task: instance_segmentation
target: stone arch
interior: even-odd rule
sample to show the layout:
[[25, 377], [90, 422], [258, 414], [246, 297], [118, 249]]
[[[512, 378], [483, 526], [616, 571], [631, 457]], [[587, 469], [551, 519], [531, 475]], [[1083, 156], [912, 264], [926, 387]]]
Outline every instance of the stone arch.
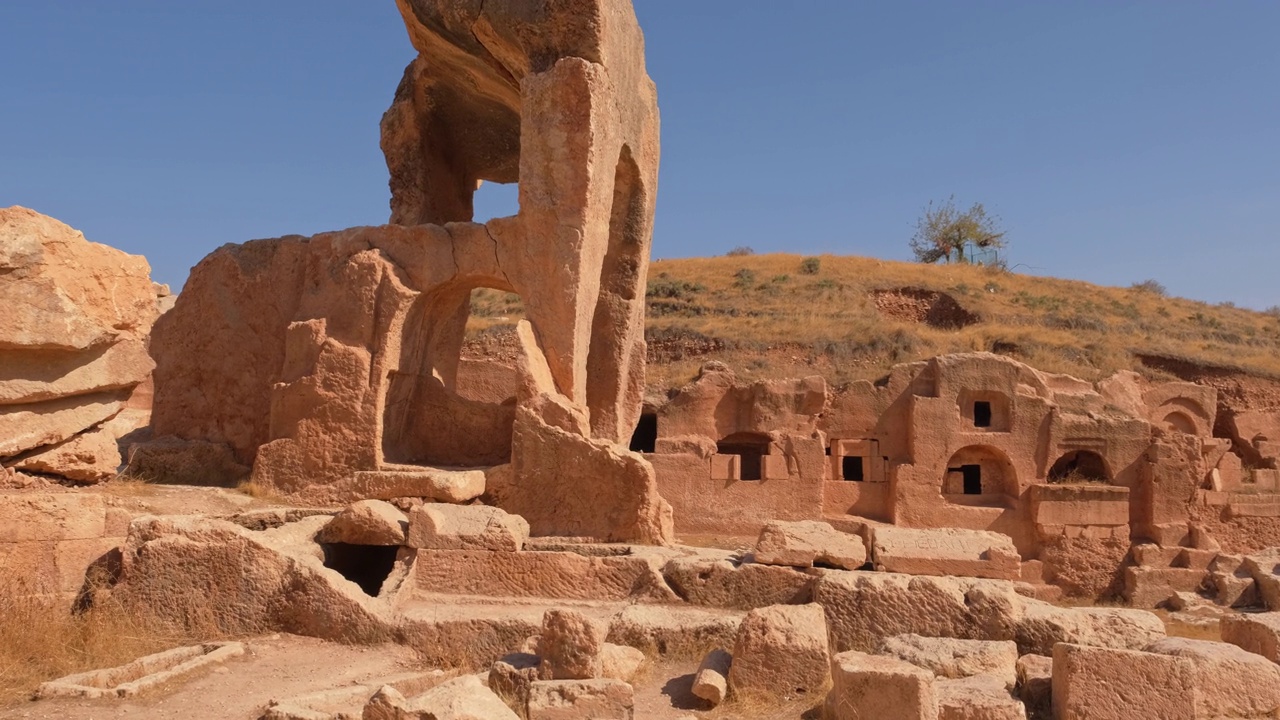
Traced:
[[471, 291], [482, 286], [513, 293], [512, 287], [501, 282], [460, 279], [421, 295], [411, 307], [404, 322], [399, 363], [389, 374], [381, 432], [383, 464], [458, 467], [490, 466], [509, 462], [515, 410], [514, 397], [500, 403], [470, 399], [458, 392], [458, 367], [470, 309]]
[[1088, 450], [1072, 450], [1065, 453], [1056, 460], [1050, 469], [1047, 478], [1051, 483], [1074, 482], [1111, 482], [1113, 475], [1105, 459], [1096, 452]]
[[1199, 434], [1196, 421], [1189, 414], [1181, 410], [1174, 409], [1167, 412], [1164, 416], [1160, 423], [1164, 429], [1183, 433], [1193, 435]]
[[1005, 497], [1016, 496], [1018, 484], [1015, 468], [1005, 453], [998, 449], [987, 445], [972, 445], [961, 448], [953, 454], [944, 469], [941, 487], [941, 494], [951, 501], [961, 501], [965, 504], [1002, 504]]

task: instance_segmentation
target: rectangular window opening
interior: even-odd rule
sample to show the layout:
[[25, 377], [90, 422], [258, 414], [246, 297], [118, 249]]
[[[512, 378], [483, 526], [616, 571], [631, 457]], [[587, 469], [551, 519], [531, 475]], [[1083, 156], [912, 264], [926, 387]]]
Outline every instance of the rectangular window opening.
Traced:
[[974, 427], [990, 427], [992, 423], [992, 412], [991, 403], [986, 401], [975, 401], [973, 411]]
[[864, 473], [864, 458], [855, 456], [846, 456], [842, 458], [842, 476], [844, 480], [849, 481], [861, 482], [865, 480]]
[[963, 494], [968, 495], [982, 495], [981, 470], [981, 466], [976, 464], [972, 465], [962, 465], [961, 470], [963, 481]]

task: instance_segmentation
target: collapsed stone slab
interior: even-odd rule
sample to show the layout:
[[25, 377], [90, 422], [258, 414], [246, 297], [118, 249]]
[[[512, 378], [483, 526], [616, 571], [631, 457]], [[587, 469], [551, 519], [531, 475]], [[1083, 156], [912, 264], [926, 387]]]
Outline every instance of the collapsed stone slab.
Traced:
[[407, 543], [409, 547], [432, 550], [481, 550], [515, 552], [521, 550], [529, 534], [529, 525], [522, 517], [508, 513], [498, 508], [481, 505], [464, 506], [436, 503], [427, 503], [413, 509], [409, 517]]
[[1002, 678], [981, 674], [963, 678], [939, 680], [934, 684], [939, 708], [939, 720], [1026, 720], [1027, 714], [1023, 703], [1011, 695]]
[[819, 521], [772, 521], [765, 526], [758, 539], [753, 557], [756, 563], [806, 568], [819, 563], [847, 570], [859, 569], [866, 561], [867, 553], [861, 537], [837, 531], [827, 523]]
[[407, 698], [392, 686], [384, 686], [366, 704], [362, 717], [366, 720], [518, 720], [517, 716], [475, 675], [467, 675], [440, 684], [422, 694]]
[[872, 531], [872, 558], [878, 570], [918, 575], [958, 576], [1014, 580], [1021, 579], [1021, 558], [1009, 536], [998, 533], [951, 528], [919, 529], [888, 526], [875, 526]]
[[1231, 644], [1183, 638], [1166, 638], [1150, 645], [1146, 651], [1189, 661], [1191, 668], [1190, 686], [1193, 691], [1196, 717], [1273, 717], [1280, 713], [1280, 667], [1267, 659]]
[[391, 504], [377, 500], [366, 500], [355, 503], [341, 511], [320, 530], [316, 538], [318, 542], [363, 545], [398, 546], [405, 545], [409, 522], [404, 513]]
[[1002, 681], [1006, 688], [1012, 688], [1016, 682], [1017, 645], [1011, 641], [966, 640], [951, 638], [935, 638], [916, 635], [901, 635], [885, 638], [879, 650], [879, 654], [894, 657], [932, 671], [939, 677], [955, 679], [987, 674]]
[[831, 668], [833, 686], [824, 703], [824, 720], [861, 720], [865, 718], [900, 718], [904, 720], [938, 720], [939, 711], [933, 673], [903, 661], [861, 653], [856, 651], [847, 651], [834, 656]]
[[1222, 617], [1220, 623], [1220, 629], [1223, 641], [1264, 657], [1273, 662], [1280, 663], [1280, 613], [1273, 612], [1254, 614], [1229, 614]]
[[1185, 658], [1131, 650], [1090, 647], [1061, 642], [1053, 648], [1052, 700], [1055, 718], [1059, 720], [1129, 720], [1140, 717], [1157, 717], [1169, 720], [1191, 720], [1197, 717], [1193, 663]]

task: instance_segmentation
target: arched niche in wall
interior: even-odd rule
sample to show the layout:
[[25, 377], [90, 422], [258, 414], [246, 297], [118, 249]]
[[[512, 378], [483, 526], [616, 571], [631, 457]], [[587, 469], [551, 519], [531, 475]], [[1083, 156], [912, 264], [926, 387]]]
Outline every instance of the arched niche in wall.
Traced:
[[993, 447], [981, 445], [963, 447], [953, 455], [944, 469], [940, 493], [950, 501], [968, 505], [984, 505], [1003, 506], [1009, 498], [1017, 495], [1017, 476], [1012, 463], [1003, 452]]
[[1065, 453], [1055, 461], [1049, 471], [1047, 478], [1050, 483], [1110, 483], [1113, 476], [1104, 458], [1098, 453], [1088, 450], [1073, 450]]

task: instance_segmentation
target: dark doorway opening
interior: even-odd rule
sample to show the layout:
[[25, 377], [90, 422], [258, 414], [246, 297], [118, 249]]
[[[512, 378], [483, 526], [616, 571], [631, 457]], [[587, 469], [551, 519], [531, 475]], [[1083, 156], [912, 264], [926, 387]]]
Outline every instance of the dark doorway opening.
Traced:
[[962, 465], [960, 469], [963, 477], [963, 493], [967, 495], [978, 495], [982, 494], [981, 470], [981, 465], [975, 464], [970, 465]]
[[338, 572], [345, 578], [355, 583], [369, 596], [376, 597], [393, 568], [399, 547], [392, 546], [357, 545], [342, 543], [321, 543], [325, 566]]
[[992, 423], [992, 410], [991, 403], [987, 401], [976, 401], [974, 404], [974, 423], [975, 427], [990, 427]]
[[654, 453], [656, 449], [656, 442], [658, 434], [658, 419], [656, 413], [642, 413], [630, 441], [629, 449], [634, 452], [645, 453]]
[[739, 479], [745, 481], [757, 481], [763, 479], [763, 457], [769, 454], [770, 442], [768, 436], [752, 433], [735, 433], [717, 443], [717, 450], [718, 454], [738, 455], [740, 459], [740, 472]]
[[864, 458], [855, 456], [846, 456], [842, 458], [842, 476], [845, 481], [855, 481], [859, 482], [864, 481]]

